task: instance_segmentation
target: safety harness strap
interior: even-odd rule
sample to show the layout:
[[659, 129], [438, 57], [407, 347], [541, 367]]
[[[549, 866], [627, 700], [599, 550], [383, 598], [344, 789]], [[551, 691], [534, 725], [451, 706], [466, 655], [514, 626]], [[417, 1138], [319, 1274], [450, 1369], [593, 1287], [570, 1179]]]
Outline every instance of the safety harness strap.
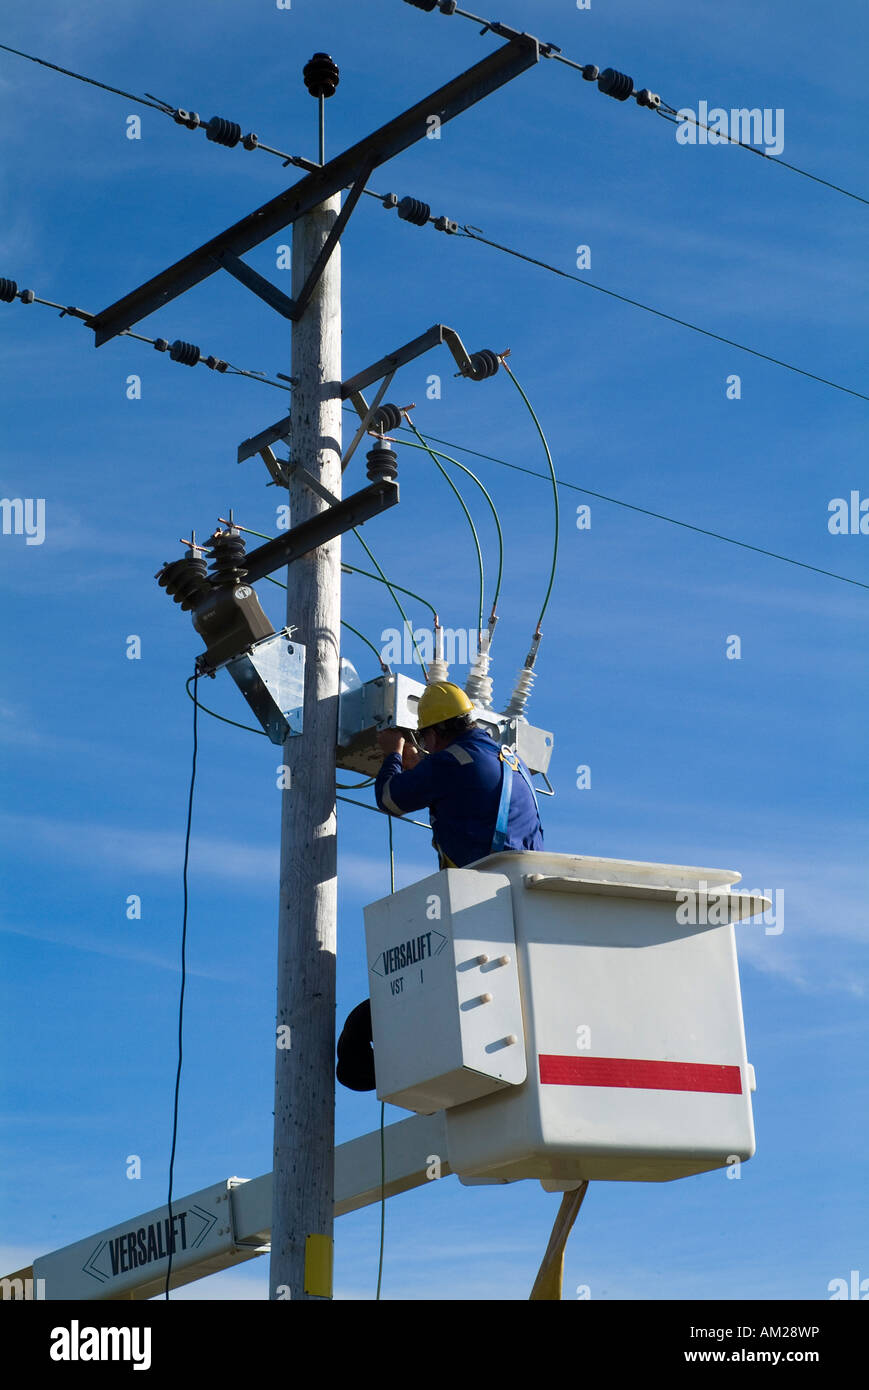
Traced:
[[505, 755], [506, 750], [502, 748], [500, 755], [502, 766], [502, 775], [500, 799], [491, 849], [490, 853], [496, 853], [502, 850], [506, 844], [513, 779], [513, 767], [510, 760]]

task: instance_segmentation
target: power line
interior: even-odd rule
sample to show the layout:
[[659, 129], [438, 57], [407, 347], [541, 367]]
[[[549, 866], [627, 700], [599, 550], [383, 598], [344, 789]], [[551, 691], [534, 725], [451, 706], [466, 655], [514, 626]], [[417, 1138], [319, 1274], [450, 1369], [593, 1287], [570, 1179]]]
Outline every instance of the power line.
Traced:
[[[567, 57], [557, 45], [536, 40], [542, 57], [563, 64], [580, 73], [587, 82], [596, 83], [600, 92], [622, 103], [633, 97], [638, 107], [651, 110], [678, 125], [689, 122], [718, 136], [721, 141], [735, 145], [869, 207], [868, 199], [790, 163], [742, 139], [728, 136], [698, 120], [687, 108], [674, 108], [648, 88], [635, 89], [633, 78], [613, 68], [600, 69], [596, 64], [578, 62]], [[447, 16], [457, 15], [482, 26], [481, 35], [491, 33], [507, 39], [522, 37], [519, 31], [498, 21], [488, 21], [458, 7], [454, 0], [405, 0], [411, 5], [430, 12], [437, 8]]]
[[[692, 524], [635, 504], [603, 494], [562, 479], [557, 479], [558, 486], [585, 494], [598, 499], [738, 547], [743, 548], [860, 588], [869, 589], [868, 584], [780, 554], [741, 540]], [[453, 442], [429, 435], [431, 441], [548, 482], [548, 475]]]
[[719, 141], [735, 145], [763, 158], [772, 164], [786, 168], [806, 178], [863, 204], [869, 207], [869, 199], [855, 193], [827, 180], [802, 169], [784, 160], [778, 155], [772, 156], [765, 150], [736, 138], [729, 136], [699, 120], [685, 108], [676, 109], [663, 102], [656, 114], [676, 125], [690, 123], [717, 136]]
[[[214, 355], [204, 356], [197, 345], [178, 339], [171, 343], [165, 338], [151, 338], [125, 329], [119, 331], [119, 336], [127, 336], [153, 346], [159, 352], [168, 353], [170, 360], [189, 366], [203, 365], [221, 374], [236, 374], [288, 391], [292, 383], [292, 378], [284, 378], [291, 384], [284, 387], [280, 382], [268, 379], [263, 373], [239, 368], [225, 360]], [[95, 315], [74, 305], [63, 305], [38, 296], [30, 289], [19, 289], [16, 281], [0, 276], [0, 303], [11, 303], [18, 299], [24, 305], [35, 303], [58, 310], [61, 318], [67, 317], [82, 321], [86, 327], [92, 327]]]
[[[382, 195], [366, 187], [363, 192], [379, 201], [388, 211], [397, 208], [402, 221], [413, 221], [418, 225], [433, 224], [437, 230], [475, 240], [492, 248], [597, 291], [610, 297], [725, 344], [818, 382], [864, 400], [869, 400], [869, 396], [762, 352], [635, 300], [565, 271], [548, 263], [485, 237], [480, 230], [466, 223], [459, 231], [459, 224], [444, 216], [432, 217], [430, 207], [414, 199], [399, 200], [394, 194]], [[134, 101], [138, 101], [172, 117], [178, 124], [189, 125], [195, 119], [195, 125], [202, 125], [197, 116], [155, 99], [147, 101], [134, 95], [4, 45], [0, 48], [69, 76]], [[227, 363], [223, 366], [218, 365], [222, 359], [200, 359], [207, 365], [215, 363], [217, 369], [246, 376], [283, 390], [289, 388], [266, 377], [264, 373], [239, 369]], [[245, 148], [260, 148], [308, 171], [314, 170], [322, 166], [300, 156], [291, 156], [267, 146], [257, 143], [251, 144]], [[30, 291], [24, 291], [24, 303], [39, 302], [61, 310], [62, 314], [69, 314], [80, 318], [87, 322], [94, 317], [86, 312], [34, 297]], [[129, 330], [122, 330], [126, 335], [154, 345], [165, 344], [161, 351], [170, 347], [166, 339], [152, 339], [133, 333]], [[417, 204], [426, 210], [425, 219], [420, 222], [416, 214], [411, 217], [404, 214], [408, 203]], [[845, 189], [797, 169], [797, 171], [835, 190], [847, 193]], [[207, 125], [219, 131], [229, 123], [215, 117]], [[665, 104], [666, 110], [657, 113], [674, 120], [679, 113]], [[486, 27], [497, 33], [504, 31], [507, 27], [492, 23]], [[559, 57], [561, 61], [568, 62], [556, 50], [543, 56]], [[765, 153], [752, 146], [742, 145], [756, 153]], [[869, 202], [855, 194], [847, 194], [859, 201]], [[466, 14], [457, 9], [447, 13]], [[790, 168], [795, 168], [784, 161], [776, 160]], [[256, 141], [256, 137], [252, 135], [244, 139]], [[570, 66], [577, 67], [583, 66], [570, 62]], [[743, 144], [739, 140], [730, 143]], [[218, 139], [216, 143], [227, 143]]]
[[539, 259], [487, 238], [477, 228], [467, 225], [456, 235], [485, 245], [573, 282], [678, 325], [810, 379], [865, 401], [869, 401], [869, 395], [845, 386], [770, 355], [619, 293], [615, 292]]

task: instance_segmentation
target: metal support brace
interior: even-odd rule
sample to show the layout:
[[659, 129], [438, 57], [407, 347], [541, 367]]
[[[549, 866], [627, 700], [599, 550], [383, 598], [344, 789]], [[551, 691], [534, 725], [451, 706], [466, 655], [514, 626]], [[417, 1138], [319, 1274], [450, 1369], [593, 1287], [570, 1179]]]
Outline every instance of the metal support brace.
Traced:
[[241, 463], [255, 454], [261, 454], [265, 446], [269, 446], [279, 440], [289, 441], [291, 433], [291, 416], [286, 416], [273, 425], [244, 441], [238, 447], [237, 462]]
[[294, 476], [304, 484], [331, 507], [339, 505], [340, 500], [300, 463], [293, 463], [288, 460], [281, 461], [288, 481]]
[[394, 377], [394, 372], [391, 372], [383, 379], [370, 409], [361, 393], [354, 393], [352, 402], [362, 421], [344, 455], [341, 466], [343, 472], [346, 468], [355, 451], [368, 429], [380, 404]]
[[212, 257], [215, 264], [227, 271], [276, 311], [287, 319], [294, 320], [300, 316], [297, 304], [269, 281], [229, 250], [224, 249]]
[[274, 485], [288, 488], [290, 479], [287, 465], [283, 460], [278, 460], [270, 446], [264, 446], [260, 451], [260, 456], [263, 460], [272, 478], [272, 482], [267, 486]]
[[301, 318], [348, 221], [363, 191], [367, 180], [376, 165], [376, 158], [372, 155], [364, 163], [313, 266], [307, 279], [295, 302], [293, 313], [289, 316], [296, 320]]

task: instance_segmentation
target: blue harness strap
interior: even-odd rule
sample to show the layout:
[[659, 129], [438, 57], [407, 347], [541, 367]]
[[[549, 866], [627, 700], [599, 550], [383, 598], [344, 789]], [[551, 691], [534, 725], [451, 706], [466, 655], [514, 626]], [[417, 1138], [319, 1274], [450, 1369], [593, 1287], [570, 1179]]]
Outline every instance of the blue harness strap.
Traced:
[[[491, 849], [490, 853], [496, 853], [502, 850], [506, 842], [513, 781], [514, 761], [509, 751], [502, 747], [499, 757], [502, 763], [502, 775], [500, 799]], [[518, 768], [518, 761], [514, 764]]]
[[[514, 751], [506, 746], [502, 746], [499, 753], [502, 769], [500, 796], [498, 809], [490, 853], [497, 853], [504, 849], [508, 835], [508, 825], [512, 794], [514, 772], [518, 772], [530, 790], [539, 819], [539, 807], [535, 790], [530, 777]], [[439, 845], [434, 841], [442, 867], [456, 867], [447, 857]], [[472, 760], [465, 753], [465, 758], [456, 759], [463, 762]]]

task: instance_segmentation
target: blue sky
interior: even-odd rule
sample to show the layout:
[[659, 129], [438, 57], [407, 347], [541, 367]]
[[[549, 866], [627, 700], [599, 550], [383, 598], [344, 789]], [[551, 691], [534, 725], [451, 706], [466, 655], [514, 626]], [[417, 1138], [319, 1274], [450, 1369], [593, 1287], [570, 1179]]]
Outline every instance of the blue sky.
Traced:
[[[560, 558], [529, 717], [556, 734], [555, 798], [543, 807], [549, 849], [736, 869], [748, 888], [784, 893], [783, 931], [737, 928], [758, 1150], [737, 1182], [718, 1172], [670, 1184], [593, 1184], [568, 1247], [564, 1298], [588, 1284], [593, 1299], [826, 1299], [829, 1281], [869, 1267], [865, 1214], [867, 925], [865, 688], [866, 590], [565, 489]], [[242, 524], [273, 533], [277, 499], [258, 460], [236, 465], [236, 445], [286, 413], [289, 395], [251, 380], [178, 366], [130, 338], [94, 350], [90, 331], [44, 307], [0, 304], [2, 496], [45, 499], [45, 542], [2, 534], [2, 938], [4, 1018], [2, 1260], [5, 1271], [165, 1200], [175, 1062], [183, 839], [192, 715], [183, 687], [199, 647], [191, 626], [152, 580], [192, 526], [206, 534], [231, 505]], [[562, 480], [869, 584], [866, 536], [829, 534], [829, 501], [866, 489], [866, 403], [470, 242], [409, 226], [364, 198], [343, 239], [345, 376], [440, 321], [458, 329], [469, 348], [505, 348], [546, 429]], [[592, 248], [587, 279], [857, 390], [866, 389], [865, 206], [729, 146], [680, 146], [670, 124], [545, 62], [369, 180], [573, 273], [579, 244]], [[491, 51], [472, 25], [391, 1], [308, 0], [200, 5], [49, 1], [5, 15], [0, 41], [126, 89], [236, 120], [279, 149], [316, 157], [316, 111], [299, 74], [314, 50], [329, 50], [342, 67], [341, 89], [327, 107], [328, 150], [335, 153]], [[268, 199], [296, 177], [267, 155], [223, 150], [154, 113], [1, 52], [0, 273], [48, 299], [97, 311]], [[193, 835], [185, 1052], [175, 1193], [271, 1169], [278, 797], [273, 746], [203, 716]], [[784, 111], [784, 159], [869, 197], [869, 169], [844, 53], [858, 71], [867, 33], [862, 6], [734, 0], [728, 7], [565, 0], [502, 0], [496, 17], [559, 44], [571, 58], [621, 69], [677, 107], [760, 107]], [[391, 1201], [387, 1212], [384, 1298], [527, 1299], [558, 1203], [535, 1184], [464, 1189], [452, 1178]], [[402, 505], [363, 531], [388, 575], [432, 600], [450, 627], [473, 627], [476, 568], [469, 532], [452, 496], [421, 454], [399, 449]], [[427, 433], [540, 472], [546, 463], [532, 424], [504, 374], [482, 385], [456, 380], [447, 354], [405, 367], [390, 393]], [[545, 591], [552, 543], [552, 497], [546, 483], [461, 453], [495, 495], [508, 543], [493, 670], [498, 701], [506, 703]], [[229, 277], [214, 277], [138, 326], [145, 335], [189, 340], [245, 369], [289, 372], [289, 325]], [[362, 906], [389, 891], [386, 822], [346, 805], [340, 813], [339, 1019], [366, 994]], [[372, 1298], [376, 1283], [379, 1212], [371, 1208], [336, 1223], [336, 1297]], [[343, 615], [377, 644], [397, 619], [379, 585], [346, 576]], [[264, 1260], [197, 1284], [174, 1297], [262, 1298], [268, 1290]], [[433, 871], [426, 832], [396, 829], [399, 884]], [[339, 1092], [339, 1140], [377, 1127], [375, 1101]], [[230, 684], [207, 691], [214, 708], [244, 722], [246, 711]], [[247, 259], [282, 287], [277, 237]], [[378, 673], [373, 655], [350, 635], [344, 651], [366, 679]], [[469, 491], [493, 576], [494, 530]], [[284, 621], [280, 594], [259, 586], [274, 624]], [[428, 373], [443, 374], [442, 399], [426, 400]], [[141, 1155], [142, 1179], [125, 1178], [126, 1155]], [[126, 139], [126, 117], [139, 112], [143, 138]], [[591, 502], [591, 529], [574, 525], [579, 503]], [[141, 921], [124, 916], [131, 893], [142, 896]], [[592, 788], [575, 788], [577, 765], [591, 766]], [[741, 660], [725, 658], [728, 636], [741, 637]], [[369, 568], [352, 536], [343, 557]], [[129, 635], [141, 637], [141, 660], [126, 659]], [[730, 375], [741, 376], [741, 400], [725, 397]], [[141, 400], [126, 398], [129, 375], [141, 377]]]

